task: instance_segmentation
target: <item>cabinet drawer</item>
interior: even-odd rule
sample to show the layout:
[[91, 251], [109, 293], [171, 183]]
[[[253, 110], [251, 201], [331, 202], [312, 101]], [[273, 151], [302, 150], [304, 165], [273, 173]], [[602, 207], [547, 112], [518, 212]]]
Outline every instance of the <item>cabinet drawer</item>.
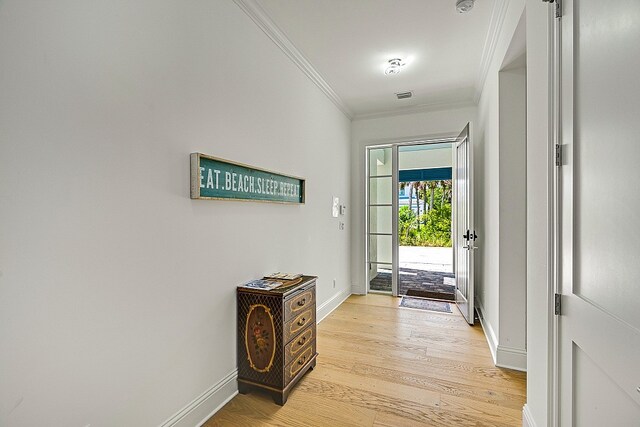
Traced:
[[297, 357], [311, 341], [315, 340], [316, 335], [315, 324], [310, 326], [293, 339], [290, 343], [286, 345], [285, 350], [285, 359], [284, 364], [287, 365]]
[[298, 294], [285, 301], [285, 322], [291, 319], [299, 313], [303, 311], [315, 303], [315, 287], [311, 287], [310, 289], [305, 290]]
[[286, 366], [284, 374], [285, 378], [284, 385], [288, 385], [290, 381], [294, 378], [299, 371], [304, 368], [306, 364], [310, 362], [313, 357], [316, 353], [316, 349], [315, 340], [314, 341], [308, 342], [305, 348], [301, 352], [290, 364]]
[[284, 343], [289, 343], [289, 341], [307, 327], [315, 323], [315, 304], [296, 316], [285, 324], [283, 333], [284, 335]]

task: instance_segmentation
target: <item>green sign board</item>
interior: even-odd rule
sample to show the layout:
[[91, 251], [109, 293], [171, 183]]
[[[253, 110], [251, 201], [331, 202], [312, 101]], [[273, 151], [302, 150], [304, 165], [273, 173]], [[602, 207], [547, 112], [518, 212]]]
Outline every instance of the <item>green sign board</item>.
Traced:
[[259, 201], [284, 203], [303, 204], [305, 200], [305, 179], [284, 175], [254, 167], [233, 162], [198, 153], [191, 153], [191, 199], [209, 199]]

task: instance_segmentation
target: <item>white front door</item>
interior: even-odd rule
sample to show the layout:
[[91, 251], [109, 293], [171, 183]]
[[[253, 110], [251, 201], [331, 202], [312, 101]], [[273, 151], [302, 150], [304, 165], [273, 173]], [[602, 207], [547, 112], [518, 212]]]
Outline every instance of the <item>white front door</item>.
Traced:
[[470, 125], [468, 124], [457, 139], [455, 144], [454, 169], [453, 185], [454, 189], [454, 235], [455, 259], [456, 301], [461, 312], [469, 324], [474, 324], [474, 253], [476, 236], [474, 226], [473, 193], [473, 153], [470, 135]]
[[640, 245], [640, 114], [640, 5], [639, 0], [564, 0], [564, 14], [561, 20], [561, 120], [559, 139], [564, 159], [558, 170], [559, 194], [559, 291], [561, 295], [561, 314], [558, 319], [559, 383], [559, 418], [561, 426], [640, 426]]

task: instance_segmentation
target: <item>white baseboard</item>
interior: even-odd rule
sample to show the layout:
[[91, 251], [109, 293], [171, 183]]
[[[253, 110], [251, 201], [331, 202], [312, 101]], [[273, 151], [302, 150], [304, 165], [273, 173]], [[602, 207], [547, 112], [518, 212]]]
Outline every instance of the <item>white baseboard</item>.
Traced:
[[485, 313], [483, 307], [478, 300], [475, 300], [475, 306], [478, 312], [479, 317], [481, 325], [485, 334], [490, 350], [493, 360], [495, 365], [497, 365], [497, 355], [498, 341], [496, 336], [490, 324], [485, 318]]
[[526, 350], [523, 350], [499, 345], [497, 337], [490, 323], [486, 320], [483, 306], [476, 299], [475, 305], [479, 315], [481, 325], [484, 331], [490, 350], [493, 360], [495, 366], [505, 368], [517, 370], [526, 372], [527, 364]]
[[237, 369], [226, 375], [226, 376], [188, 404], [183, 408], [160, 425], [160, 427], [187, 427], [200, 426], [206, 422], [209, 418], [235, 396], [238, 392], [236, 378], [237, 380]]
[[334, 295], [322, 304], [317, 307], [317, 311], [316, 316], [318, 324], [333, 311], [339, 306], [351, 295], [351, 291], [348, 289]]
[[[160, 427], [191, 427], [195, 426], [199, 427], [202, 425], [228, 402], [238, 394], [237, 381], [237, 369], [228, 374], [222, 379], [160, 425]], [[335, 294], [327, 301], [317, 307], [317, 318], [319, 323], [351, 295], [350, 289]]]
[[352, 294], [361, 295], [366, 295], [367, 291], [366, 290], [366, 285], [362, 286], [363, 285], [355, 285], [355, 284], [351, 286], [351, 292]]
[[534, 420], [528, 405], [526, 403], [523, 408], [523, 427], [537, 427], [537, 426]]
[[496, 366], [521, 371], [526, 372], [527, 368], [527, 355], [526, 350], [519, 349], [498, 345], [496, 353]]

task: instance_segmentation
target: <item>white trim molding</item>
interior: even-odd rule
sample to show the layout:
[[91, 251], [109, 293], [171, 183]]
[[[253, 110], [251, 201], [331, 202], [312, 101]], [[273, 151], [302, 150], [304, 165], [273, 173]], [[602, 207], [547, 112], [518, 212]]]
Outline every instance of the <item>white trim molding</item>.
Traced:
[[496, 351], [496, 357], [495, 361], [496, 366], [525, 372], [527, 367], [527, 354], [525, 350], [503, 346], [498, 344]]
[[311, 64], [302, 53], [291, 41], [286, 35], [275, 23], [264, 8], [254, 0], [233, 0], [254, 22], [291, 60], [337, 107], [348, 119], [353, 119], [353, 113], [339, 96]]
[[537, 427], [530, 409], [528, 405], [529, 404], [525, 404], [523, 408], [523, 427]]
[[485, 318], [485, 312], [481, 303], [476, 298], [475, 304], [478, 314], [492, 357], [495, 366], [510, 369], [526, 372], [527, 368], [527, 355], [526, 350], [509, 347], [499, 344], [499, 341], [490, 323]]
[[[160, 427], [191, 427], [195, 426], [200, 427], [226, 404], [238, 394], [237, 381], [237, 377], [238, 371], [235, 369], [188, 404], [161, 424]], [[337, 293], [317, 307], [317, 315], [318, 323], [328, 316], [328, 315], [345, 301], [351, 294], [350, 289]]]
[[326, 301], [317, 307], [316, 314], [317, 322], [319, 323], [323, 320], [332, 312], [344, 302], [351, 294], [351, 290], [349, 289], [336, 293]]
[[489, 29], [485, 40], [479, 73], [477, 77], [475, 91], [474, 102], [478, 104], [489, 70], [495, 51], [500, 33], [503, 25], [507, 10], [509, 1], [507, 0], [495, 0], [492, 11]]
[[161, 424], [160, 427], [187, 427], [200, 426], [206, 422], [210, 417], [234, 397], [238, 394], [237, 383], [237, 369], [235, 369], [207, 390]]
[[494, 364], [497, 365], [497, 355], [498, 341], [496, 336], [491, 326], [485, 319], [485, 312], [483, 307], [479, 300], [475, 298], [475, 306], [477, 310], [481, 325], [485, 334], [486, 340], [487, 340]]
[[473, 99], [464, 99], [459, 101], [427, 103], [413, 106], [378, 112], [362, 114], [357, 115], [352, 119], [355, 121], [390, 117], [420, 113], [438, 111], [442, 111], [466, 108], [475, 107], [478, 105]]

